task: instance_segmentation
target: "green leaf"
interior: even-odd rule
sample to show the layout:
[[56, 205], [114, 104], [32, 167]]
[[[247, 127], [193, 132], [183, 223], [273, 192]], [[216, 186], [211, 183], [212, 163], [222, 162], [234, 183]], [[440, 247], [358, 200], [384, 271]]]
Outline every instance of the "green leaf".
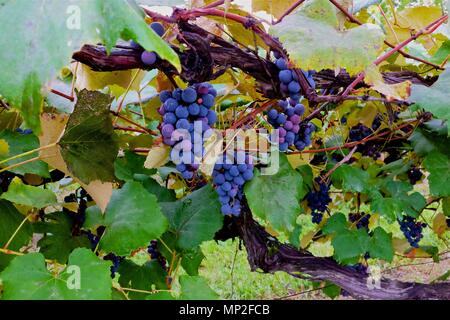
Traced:
[[223, 216], [220, 211], [220, 203], [216, 192], [209, 184], [200, 189], [195, 191], [179, 201], [160, 203], [164, 213], [168, 219], [170, 224], [170, 230], [174, 233], [177, 240], [175, 245], [184, 250], [194, 249], [204, 241], [213, 239], [214, 235], [223, 226]]
[[[416, 104], [428, 111], [432, 112], [436, 117], [449, 121], [450, 117], [450, 101], [448, 98], [448, 89], [450, 86], [450, 71], [448, 68], [440, 75], [438, 80], [430, 87], [423, 86], [417, 85], [413, 85], [411, 89], [412, 90], [410, 100], [416, 102]], [[448, 132], [450, 135], [450, 126], [448, 126]]]
[[[36, 149], [40, 147], [39, 140], [34, 134], [25, 135], [17, 132], [12, 132], [8, 130], [0, 132], [0, 138], [6, 141], [9, 146], [9, 154], [5, 156], [0, 156], [0, 160], [4, 160], [11, 157]], [[24, 164], [9, 171], [23, 175], [27, 173], [39, 175], [43, 177], [49, 177], [49, 171], [47, 163], [39, 160]], [[4, 167], [19, 163], [33, 158], [39, 155], [36, 153], [9, 161], [2, 165]]]
[[369, 187], [368, 182], [370, 177], [368, 173], [359, 168], [344, 164], [342, 166], [338, 167], [332, 175], [332, 179], [340, 182], [344, 191], [355, 192], [363, 192]]
[[352, 264], [358, 262], [360, 256], [366, 252], [368, 247], [369, 241], [369, 237], [366, 231], [362, 229], [356, 230], [344, 230], [334, 235], [332, 240], [332, 244], [334, 248], [334, 258], [339, 262], [345, 264]]
[[[61, 274], [56, 276], [48, 271], [45, 263], [45, 259], [43, 255], [39, 253], [32, 253], [16, 257], [11, 263], [0, 275], [4, 287], [3, 294], [3, 298], [7, 300], [105, 300], [111, 298], [111, 290], [112, 284], [110, 276], [110, 263], [99, 259], [91, 250], [81, 248], [76, 250], [70, 255], [68, 266]], [[71, 285], [76, 285], [77, 272], [70, 269], [79, 270], [79, 289]]]
[[180, 69], [180, 63], [177, 55], [166, 42], [154, 33], [146, 24], [142, 16], [134, 10], [128, 1], [122, 0], [75, 0], [70, 2], [55, 0], [17, 0], [3, 2], [0, 8], [0, 19], [3, 25], [2, 34], [0, 45], [3, 49], [0, 53], [0, 92], [13, 106], [21, 110], [28, 127], [39, 133], [39, 116], [42, 106], [41, 85], [51, 79], [61, 67], [69, 63], [73, 51], [78, 49], [85, 43], [95, 43], [103, 39], [108, 49], [112, 48], [120, 36], [127, 38], [132, 38], [143, 46], [147, 51], [155, 51], [162, 58], [172, 63], [176, 68]]
[[263, 219], [268, 220], [273, 227], [278, 230], [291, 232], [295, 226], [297, 216], [300, 214], [301, 210], [299, 203], [304, 196], [303, 181], [302, 176], [295, 170], [290, 165], [285, 155], [280, 152], [280, 166], [277, 173], [273, 175], [264, 175], [257, 174], [250, 182], [246, 183], [244, 191], [250, 208], [252, 213]]
[[[166, 280], [167, 273], [156, 260], [149, 261], [141, 266], [138, 265], [131, 261], [126, 259], [120, 263], [118, 271], [120, 275], [119, 282], [122, 287], [148, 291], [152, 291], [152, 286], [154, 285], [156, 289], [163, 289], [167, 290]], [[129, 291], [128, 296], [132, 299], [145, 299], [148, 294], [146, 293], [135, 292]]]
[[19, 204], [28, 206], [40, 209], [53, 204], [58, 203], [55, 194], [50, 190], [32, 186], [25, 185], [19, 177], [15, 177], [10, 184], [7, 192], [2, 194], [0, 198]]
[[[0, 247], [4, 247], [11, 237], [16, 231], [24, 219], [25, 217], [19, 213], [17, 209], [9, 202], [4, 200], [0, 200]], [[33, 233], [31, 226], [27, 221], [19, 230], [12, 241], [8, 247], [9, 249], [17, 251], [23, 246], [27, 244], [31, 238]], [[13, 256], [0, 253], [0, 271], [4, 269], [9, 263], [12, 260]]]
[[145, 157], [137, 154], [133, 152], [126, 150], [124, 157], [118, 158], [116, 159], [114, 165], [115, 171], [115, 175], [119, 180], [127, 181], [134, 180], [134, 174], [147, 175], [151, 175], [156, 173], [156, 170], [151, 170], [144, 168]]
[[332, 299], [336, 298], [336, 297], [340, 296], [341, 292], [341, 288], [338, 286], [332, 283], [328, 282], [326, 282], [326, 285], [322, 291], [323, 291], [323, 293]]
[[89, 240], [85, 235], [72, 235], [73, 222], [70, 216], [62, 212], [55, 213], [52, 213], [45, 216], [46, 222], [42, 222], [34, 226], [35, 232], [45, 234], [43, 238], [39, 240], [38, 245], [40, 247], [40, 251], [48, 259], [55, 260], [63, 264], [67, 262], [70, 254], [73, 250], [80, 247], [88, 248], [92, 247]]
[[216, 300], [220, 297], [209, 287], [205, 279], [199, 276], [180, 276], [179, 280], [181, 287], [181, 291], [180, 300]]
[[196, 276], [199, 274], [198, 270], [202, 261], [205, 257], [202, 252], [200, 248], [199, 247], [194, 250], [185, 252], [184, 251], [181, 261], [181, 265], [188, 275], [192, 276]]
[[414, 150], [418, 155], [423, 156], [428, 154], [434, 151], [437, 151], [450, 157], [450, 150], [448, 146], [450, 142], [450, 138], [446, 137], [447, 133], [444, 136], [434, 132], [420, 128], [417, 128], [413, 133], [409, 139], [412, 143], [414, 147]]
[[450, 186], [449, 182], [450, 176], [450, 158], [438, 152], [434, 151], [427, 156], [424, 161], [425, 168], [429, 171], [430, 174], [428, 178], [430, 189], [432, 195], [442, 197], [446, 196], [450, 196]]
[[141, 182], [144, 187], [147, 191], [153, 194], [157, 197], [159, 203], [160, 202], [169, 202], [176, 201], [176, 195], [174, 191], [173, 190], [162, 187], [157, 181], [150, 177], [145, 175], [137, 174], [133, 176], [135, 180]]
[[301, 174], [303, 181], [302, 187], [303, 189], [302, 194], [307, 194], [313, 187], [313, 177], [314, 179], [313, 172], [311, 166], [307, 165], [302, 165], [296, 168], [296, 170]]
[[387, 233], [385, 230], [378, 226], [373, 232], [373, 234], [370, 240], [369, 245], [368, 251], [371, 258], [376, 258], [385, 260], [391, 262], [393, 258], [394, 252], [392, 244], [392, 235]]
[[316, 70], [329, 69], [333, 70], [344, 69], [351, 74], [365, 70], [376, 58], [383, 44], [384, 36], [380, 28], [374, 25], [365, 24], [340, 33], [336, 28], [335, 19], [331, 18], [335, 11], [333, 6], [328, 0], [310, 0], [314, 5], [315, 10], [304, 9], [302, 5], [298, 11], [285, 17], [280, 23], [271, 28], [271, 33], [279, 38], [289, 53], [291, 58], [298, 67], [307, 70], [311, 69]]
[[71, 115], [67, 124], [65, 132], [59, 142], [61, 149], [61, 153], [71, 173], [83, 182], [88, 183], [95, 180], [108, 181], [114, 181], [114, 162], [117, 156], [118, 150], [117, 144], [114, 140], [114, 132], [112, 122], [109, 111], [111, 102], [111, 96], [95, 91], [82, 90], [78, 95], [74, 111]]
[[347, 230], [347, 220], [344, 214], [340, 213], [335, 213], [329, 218], [324, 226], [323, 225], [322, 232], [326, 235], [331, 235], [335, 233], [339, 233], [344, 231]]
[[150, 240], [158, 238], [163, 234], [167, 227], [167, 220], [162, 213], [155, 196], [146, 191], [140, 183], [136, 182], [127, 182], [122, 189], [114, 190], [105, 212], [103, 224], [106, 228], [105, 232], [100, 242], [100, 248], [107, 252], [114, 252], [116, 255], [123, 256], [129, 255], [132, 251], [138, 248], [147, 246]]

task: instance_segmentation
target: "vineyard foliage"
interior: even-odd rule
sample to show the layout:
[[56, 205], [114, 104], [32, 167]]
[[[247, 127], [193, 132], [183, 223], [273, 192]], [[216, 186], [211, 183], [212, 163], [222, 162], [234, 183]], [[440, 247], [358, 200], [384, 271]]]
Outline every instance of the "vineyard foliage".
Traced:
[[[450, 49], [449, 5], [443, 1], [330, 1], [326, 0], [284, 1], [171, 1], [172, 10], [158, 8], [158, 1], [102, 0], [0, 0], [0, 20], [3, 26], [0, 41], [0, 271], [0, 297], [6, 299], [215, 299], [220, 298], [198, 272], [204, 258], [200, 245], [206, 241], [239, 238], [247, 250], [252, 270], [285, 271], [297, 277], [298, 271], [274, 269], [263, 263], [287, 263], [273, 258], [285, 249], [271, 243], [277, 237], [291, 249], [310, 258], [317, 254], [318, 245], [330, 248], [317, 261], [332, 263], [347, 276], [365, 280], [371, 268], [392, 263], [397, 257], [433, 259], [437, 264], [448, 249], [450, 238], [450, 70], [446, 70]], [[211, 157], [211, 150], [223, 146], [213, 139], [212, 129], [221, 137], [238, 128], [249, 139], [243, 148], [224, 143], [228, 152]], [[254, 231], [268, 236], [265, 260], [258, 256]], [[334, 283], [356, 297], [382, 297], [362, 294], [349, 283]], [[325, 268], [321, 274], [312, 272], [310, 280], [334, 282]], [[180, 141], [172, 137], [178, 129], [189, 133], [189, 139]], [[436, 282], [449, 292], [446, 270]], [[268, 146], [248, 147], [251, 140], [266, 141]], [[277, 135], [263, 136], [263, 130]], [[233, 160], [231, 165], [218, 160]]]

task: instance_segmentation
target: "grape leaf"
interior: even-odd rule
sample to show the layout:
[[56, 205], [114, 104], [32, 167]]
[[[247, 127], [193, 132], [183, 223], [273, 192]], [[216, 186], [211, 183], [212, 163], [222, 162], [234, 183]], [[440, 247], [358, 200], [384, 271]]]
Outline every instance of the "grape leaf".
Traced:
[[417, 128], [413, 133], [409, 139], [412, 143], [414, 147], [414, 150], [418, 155], [423, 156], [433, 151], [437, 151], [450, 157], [450, 150], [448, 146], [450, 142], [450, 138], [447, 135], [447, 128], [445, 127], [445, 135], [441, 135], [435, 132], [421, 128]]
[[34, 225], [35, 232], [45, 234], [44, 237], [39, 240], [38, 245], [40, 247], [40, 251], [48, 259], [56, 260], [64, 265], [67, 261], [70, 254], [73, 250], [80, 247], [89, 248], [91, 247], [89, 240], [85, 235], [72, 235], [72, 229], [73, 221], [68, 215], [62, 212], [58, 212], [56, 213], [52, 213], [45, 216], [46, 222], [42, 222]]
[[168, 189], [161, 186], [157, 181], [150, 177], [145, 175], [139, 174], [135, 174], [134, 177], [135, 180], [141, 182], [144, 187], [147, 191], [153, 194], [157, 197], [159, 203], [160, 202], [169, 202], [176, 201], [176, 195], [174, 191], [175, 190]]
[[[13, 156], [17, 155], [36, 149], [40, 147], [38, 138], [33, 134], [26, 135], [16, 132], [12, 132], [8, 130], [0, 131], [0, 138], [6, 141], [9, 146], [9, 153], [5, 155], [0, 155], [0, 160], [4, 160]], [[48, 165], [44, 162], [39, 160], [24, 164], [10, 170], [12, 172], [23, 175], [27, 173], [36, 174], [45, 177], [49, 177]], [[6, 162], [1, 166], [8, 166], [22, 162], [36, 157], [38, 154], [36, 153]]]
[[[73, 251], [69, 258], [68, 267], [59, 275], [54, 275], [47, 270], [44, 256], [39, 253], [32, 253], [16, 257], [4, 271], [0, 274], [0, 278], [3, 282], [3, 298], [7, 300], [105, 300], [111, 298], [111, 289], [112, 285], [110, 275], [110, 263], [101, 260], [89, 249], [80, 248]], [[71, 285], [76, 283], [76, 279], [77, 272], [72, 272], [72, 267], [75, 271], [79, 267], [80, 284], [79, 289], [75, 289]]]
[[[140, 266], [131, 261], [126, 259], [120, 263], [118, 271], [120, 275], [119, 282], [122, 287], [148, 291], [152, 291], [152, 285], [154, 285], [155, 289], [166, 290], [168, 289], [165, 281], [167, 273], [159, 264], [157, 260], [148, 261], [145, 265]], [[128, 294], [129, 298], [143, 300], [149, 294], [137, 292], [129, 292]]]
[[199, 276], [188, 276], [184, 275], [179, 278], [182, 294], [181, 292], [180, 299], [183, 300], [216, 300], [220, 297], [209, 287], [205, 279]]
[[368, 250], [371, 258], [376, 258], [385, 260], [391, 262], [393, 258], [394, 252], [392, 242], [392, 235], [387, 233], [385, 230], [380, 227], [378, 227], [373, 230], [373, 234], [370, 240]]
[[339, 262], [346, 264], [350, 264], [357, 263], [360, 256], [366, 252], [368, 247], [369, 241], [370, 239], [366, 231], [362, 229], [356, 230], [343, 230], [335, 235], [332, 240], [332, 244], [334, 248], [334, 258]]
[[114, 181], [114, 162], [117, 156], [118, 150], [118, 146], [114, 139], [114, 131], [109, 111], [111, 100], [110, 96], [96, 91], [91, 91], [83, 90], [78, 93], [78, 97], [74, 111], [70, 116], [64, 133], [59, 142], [61, 153], [71, 173], [84, 183], [88, 183], [95, 180], [106, 181]]
[[55, 194], [50, 190], [32, 186], [25, 185], [20, 178], [16, 177], [11, 181], [9, 186], [8, 191], [2, 194], [0, 198], [19, 204], [28, 206], [40, 209], [53, 204], [58, 203]]
[[276, 1], [272, 0], [252, 0], [252, 10], [253, 12], [264, 11], [278, 19], [282, 14], [286, 12], [286, 11], [292, 4], [296, 2], [295, 0]]
[[360, 192], [364, 192], [369, 187], [368, 182], [370, 177], [368, 173], [359, 168], [344, 164], [335, 170], [335, 171], [332, 175], [333, 182], [336, 183], [335, 181], [342, 183], [342, 187], [344, 191]]
[[[436, 83], [429, 87], [417, 85], [413, 85], [410, 100], [415, 102], [419, 106], [423, 108], [428, 111], [432, 112], [435, 116], [445, 120], [448, 122], [450, 118], [450, 101], [448, 98], [448, 89], [450, 86], [450, 71], [448, 68], [440, 75]], [[450, 126], [448, 126], [448, 134], [450, 134]]]
[[151, 170], [144, 168], [145, 157], [139, 155], [133, 152], [129, 151], [125, 151], [124, 156], [116, 159], [114, 164], [115, 172], [115, 176], [119, 179], [125, 181], [133, 180], [135, 174], [150, 175], [155, 173], [155, 170]]
[[450, 158], [438, 152], [434, 151], [425, 157], [424, 164], [426, 168], [430, 173], [428, 178], [430, 189], [432, 195], [442, 197], [446, 196], [450, 196], [450, 186], [448, 182], [450, 178]]
[[223, 216], [220, 211], [220, 204], [217, 194], [209, 184], [178, 201], [161, 203], [162, 208], [164, 213], [169, 220], [171, 232], [175, 234], [177, 240], [176, 245], [183, 250], [187, 250], [195, 248], [204, 241], [213, 239], [214, 235], [223, 225]]
[[[4, 247], [10, 238], [16, 231], [24, 219], [24, 216], [20, 214], [16, 208], [9, 202], [5, 200], [0, 200], [0, 247]], [[9, 249], [18, 251], [21, 247], [27, 244], [31, 238], [32, 234], [32, 227], [27, 221], [19, 230], [12, 241], [8, 247]], [[13, 256], [0, 253], [0, 271], [4, 269], [9, 263], [12, 260]]]
[[194, 250], [185, 252], [184, 251], [181, 261], [181, 265], [188, 275], [193, 276], [198, 276], [199, 273], [198, 270], [202, 261], [205, 257], [202, 252], [200, 248], [201, 247], [199, 247]]
[[150, 240], [158, 238], [163, 234], [167, 227], [167, 220], [161, 212], [155, 196], [151, 194], [138, 182], [127, 182], [122, 189], [114, 190], [110, 201], [108, 204], [102, 223], [106, 228], [105, 232], [100, 242], [100, 248], [107, 252], [113, 252], [120, 256], [125, 256], [129, 254], [134, 250], [138, 248], [147, 246]]
[[371, 24], [365, 24], [348, 30], [344, 32], [339, 32], [333, 22], [326, 18], [330, 16], [329, 12], [334, 12], [334, 7], [328, 0], [311, 0], [311, 2], [316, 2], [322, 13], [322, 17], [314, 11], [305, 10], [301, 7], [294, 13], [284, 18], [282, 22], [272, 27], [270, 30], [273, 35], [279, 37], [280, 41], [283, 43], [295, 65], [303, 69], [307, 70], [311, 69], [316, 70], [329, 69], [333, 70], [340, 69], [344, 69], [351, 74], [365, 70], [376, 58], [378, 53], [382, 47], [384, 36], [380, 28]]
[[275, 175], [256, 175], [250, 182], [246, 183], [244, 190], [252, 213], [263, 219], [268, 220], [275, 229], [291, 232], [294, 229], [297, 216], [300, 214], [301, 210], [299, 203], [304, 195], [303, 182], [302, 175], [291, 167], [285, 155], [280, 153], [279, 169]]
[[142, 45], [147, 50], [157, 52], [159, 56], [171, 62], [176, 68], [180, 69], [180, 63], [177, 55], [168, 44], [149, 28], [142, 17], [132, 7], [128, 1], [122, 0], [75, 0], [70, 2], [55, 0], [37, 0], [33, 1], [23, 0], [3, 1], [0, 10], [0, 19], [3, 24], [3, 35], [0, 40], [0, 45], [3, 49], [0, 53], [0, 91], [13, 106], [21, 110], [28, 127], [39, 133], [39, 115], [42, 104], [41, 85], [51, 79], [58, 69], [70, 62], [71, 53], [85, 43], [90, 42], [98, 42], [102, 38], [109, 50], [122, 35], [125, 39], [131, 38]]

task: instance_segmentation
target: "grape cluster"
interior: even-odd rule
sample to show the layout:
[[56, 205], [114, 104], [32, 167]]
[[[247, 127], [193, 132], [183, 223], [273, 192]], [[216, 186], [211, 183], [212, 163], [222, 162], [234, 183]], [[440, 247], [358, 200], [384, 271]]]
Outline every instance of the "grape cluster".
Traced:
[[414, 185], [419, 181], [422, 179], [423, 175], [422, 171], [418, 168], [416, 167], [412, 167], [408, 172], [408, 177], [411, 184]]
[[[158, 58], [158, 56], [155, 52], [149, 51], [143, 51], [141, 55], [141, 60], [144, 65], [149, 66], [153, 66], [156, 62]], [[161, 37], [163, 36], [165, 32], [165, 28], [164, 27], [161, 23], [157, 22], [154, 22], [149, 25], [150, 27], [155, 33]], [[142, 49], [142, 47], [137, 43], [133, 41], [130, 41], [130, 46], [135, 49]]]
[[[359, 124], [351, 128], [349, 134], [349, 141], [352, 142], [360, 141], [366, 138], [372, 134], [381, 124], [381, 120], [377, 120], [378, 118], [376, 117], [372, 125], [372, 129], [367, 127], [362, 124]], [[370, 142], [366, 142], [358, 145], [356, 151], [373, 158], [374, 160], [378, 159], [381, 155], [376, 145]]]
[[100, 241], [103, 234], [106, 228], [104, 226], [100, 226], [96, 229], [96, 233], [95, 234], [90, 231], [91, 230], [87, 231], [87, 237], [90, 242], [92, 250], [95, 250], [97, 246]]
[[[277, 54], [275, 54], [276, 59], [275, 64], [279, 70], [279, 79], [281, 83], [279, 88], [284, 95], [288, 95], [292, 99], [298, 102], [300, 98], [301, 94], [301, 85], [300, 87], [298, 76], [295, 70], [289, 69], [287, 60], [281, 57]], [[312, 88], [315, 88], [315, 82], [313, 76], [315, 72], [312, 70], [308, 71], [302, 71], [307, 80]]]
[[161, 91], [160, 98], [162, 105], [158, 111], [163, 117], [163, 122], [159, 128], [163, 137], [163, 143], [172, 147], [170, 155], [171, 160], [177, 165], [177, 169], [182, 175], [184, 179], [192, 179], [199, 166], [198, 159], [202, 157], [204, 152], [203, 145], [203, 141], [209, 137], [212, 133], [211, 128], [217, 120], [217, 116], [214, 110], [210, 109], [214, 106], [217, 94], [216, 90], [209, 83], [200, 83], [189, 87], [183, 90], [178, 88], [173, 91]]
[[305, 123], [300, 120], [305, 111], [305, 106], [290, 98], [289, 101], [285, 100], [279, 100], [278, 105], [282, 111], [278, 111], [275, 107], [268, 111], [268, 121], [273, 127], [278, 129], [279, 134], [279, 138], [278, 142], [280, 151], [286, 151], [290, 145], [294, 145], [300, 151], [311, 144], [311, 135], [315, 130], [315, 126], [309, 122]]
[[409, 216], [405, 216], [402, 220], [399, 221], [401, 231], [402, 231], [405, 236], [412, 247], [418, 248], [419, 246], [418, 244], [420, 240], [421, 240], [423, 236], [422, 231], [427, 225], [426, 224], [421, 222], [417, 222], [413, 217]]
[[356, 225], [357, 229], [364, 229], [368, 231], [369, 230], [369, 226], [370, 214], [367, 214], [363, 212], [361, 213], [351, 213], [349, 214], [349, 218], [350, 222], [355, 223], [356, 221]]
[[111, 273], [111, 278], [115, 279], [115, 273], [117, 272], [121, 262], [124, 260], [124, 257], [117, 256], [113, 253], [109, 253], [103, 257], [103, 260], [108, 260], [112, 262], [112, 265], [110, 269]]
[[319, 176], [315, 180], [319, 187], [318, 191], [314, 190], [309, 192], [306, 197], [308, 206], [312, 211], [312, 222], [318, 224], [322, 221], [323, 214], [327, 209], [328, 205], [331, 201], [329, 194], [329, 185], [325, 182], [323, 182]]
[[166, 269], [167, 266], [165, 257], [159, 252], [158, 247], [158, 243], [156, 240], [152, 240], [150, 243], [150, 244], [147, 249], [148, 254], [149, 253], [152, 260], [158, 260], [159, 263], [163, 269]]
[[232, 157], [224, 154], [222, 161], [215, 163], [214, 170], [212, 176], [214, 185], [220, 201], [222, 205], [221, 212], [225, 215], [230, 215], [239, 216], [241, 211], [241, 203], [243, 196], [243, 187], [245, 183], [253, 178], [253, 167], [254, 169], [252, 158], [243, 152], [238, 152]]

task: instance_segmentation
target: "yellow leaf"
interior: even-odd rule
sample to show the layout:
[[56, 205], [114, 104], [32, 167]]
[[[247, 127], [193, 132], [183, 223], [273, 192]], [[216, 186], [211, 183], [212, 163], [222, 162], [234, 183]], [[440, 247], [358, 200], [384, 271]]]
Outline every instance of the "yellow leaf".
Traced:
[[162, 166], [168, 162], [169, 160], [169, 154], [170, 150], [169, 146], [163, 145], [159, 145], [157, 146], [153, 146], [149, 152], [147, 156], [146, 160], [144, 164], [144, 167], [148, 169], [158, 168]]
[[394, 30], [395, 34], [394, 34], [389, 26], [384, 22], [384, 27], [387, 32], [387, 40], [394, 44], [405, 40], [409, 38], [410, 36], [439, 18], [442, 14], [442, 9], [438, 7], [422, 6], [418, 6], [416, 7], [410, 7], [403, 10], [397, 14], [397, 25], [395, 25], [395, 21], [391, 18], [390, 24]]
[[302, 237], [300, 245], [302, 249], [305, 249], [309, 244], [312, 240], [316, 233], [315, 231], [311, 231], [306, 234], [306, 235]]
[[377, 66], [373, 65], [366, 70], [365, 82], [370, 85], [372, 89], [377, 91], [385, 95], [388, 100], [392, 100], [396, 99], [401, 100], [406, 100], [410, 96], [411, 90], [411, 81], [406, 81], [395, 84], [389, 84], [385, 83], [383, 78]]
[[[41, 115], [41, 125], [42, 131], [39, 137], [41, 147], [49, 145], [58, 142], [64, 131], [65, 126], [68, 120], [68, 115], [45, 113]], [[112, 194], [113, 184], [109, 182], [93, 181], [87, 185], [78, 180], [76, 177], [73, 177], [86, 191], [93, 199], [102, 211], [104, 212]], [[58, 146], [54, 146], [54, 147], [42, 150], [40, 153], [40, 157], [42, 161], [47, 162], [50, 166], [63, 172], [70, 177], [71, 175], [64, 160], [61, 155], [60, 150]]]
[[5, 156], [9, 154], [9, 146], [6, 140], [2, 139], [0, 139], [0, 154], [1, 156]]
[[[140, 83], [146, 74], [138, 69], [124, 70], [125, 71], [104, 72], [97, 72], [92, 70], [87, 66], [83, 64], [79, 64], [78, 68], [76, 68], [76, 77], [75, 88], [79, 90], [85, 89], [92, 90], [97, 90], [102, 89], [109, 85], [115, 85], [119, 86], [123, 88], [127, 88], [136, 74], [138, 71], [139, 73], [130, 88], [130, 90], [135, 91], [139, 90]], [[73, 71], [75, 71], [74, 65], [72, 65]]]
[[443, 213], [438, 213], [433, 221], [433, 228], [434, 232], [440, 236], [447, 230], [447, 226], [446, 217]]
[[282, 1], [276, 0], [253, 0], [252, 3], [252, 10], [253, 12], [264, 11], [278, 19], [281, 15], [285, 13], [287, 9], [297, 1], [293, 0], [286, 0]]

